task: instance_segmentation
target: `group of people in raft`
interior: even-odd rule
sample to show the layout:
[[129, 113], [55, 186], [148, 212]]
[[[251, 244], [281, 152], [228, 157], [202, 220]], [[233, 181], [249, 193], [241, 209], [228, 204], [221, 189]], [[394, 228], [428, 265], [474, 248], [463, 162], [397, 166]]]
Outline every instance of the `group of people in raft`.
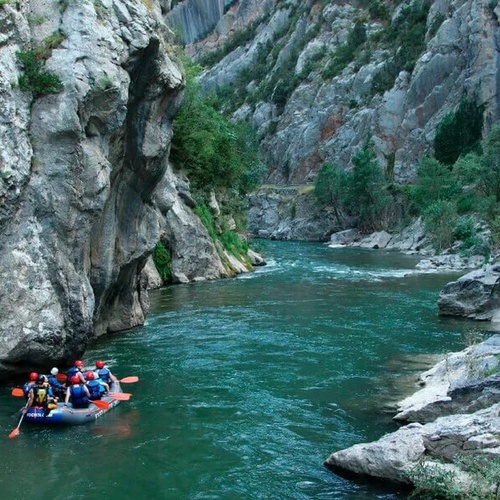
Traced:
[[[29, 380], [23, 386], [23, 392], [27, 403], [21, 412], [26, 413], [30, 407], [42, 407], [46, 416], [53, 409], [57, 407], [58, 402], [63, 401], [66, 407], [70, 401], [73, 408], [87, 408], [92, 401], [98, 400], [110, 390], [110, 385], [118, 380], [105, 365], [104, 361], [98, 360], [95, 364], [95, 370], [84, 371], [84, 363], [80, 360], [75, 360], [73, 367], [69, 368], [65, 377], [60, 375], [58, 368], [54, 367], [48, 376], [34, 372], [30, 373]], [[65, 383], [61, 383], [60, 379], [65, 379]]]

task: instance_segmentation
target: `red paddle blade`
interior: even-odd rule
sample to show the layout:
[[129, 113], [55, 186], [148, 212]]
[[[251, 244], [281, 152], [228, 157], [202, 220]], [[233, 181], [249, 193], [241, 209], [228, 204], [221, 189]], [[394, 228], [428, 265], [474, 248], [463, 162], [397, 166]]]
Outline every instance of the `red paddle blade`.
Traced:
[[65, 382], [67, 379], [67, 375], [63, 373], [59, 373], [56, 375], [56, 379], [60, 382]]
[[94, 400], [96, 401], [91, 401], [91, 404], [93, 404], [99, 408], [105, 410], [109, 409], [109, 403], [106, 402], [101, 400]]
[[130, 398], [131, 394], [129, 393], [111, 393], [107, 394], [107, 396], [112, 398], [113, 399], [123, 401], [128, 401]]
[[17, 437], [20, 433], [20, 431], [18, 427], [15, 428], [15, 429], [11, 431], [8, 437], [11, 438]]
[[120, 383], [134, 383], [139, 381], [139, 377], [137, 376], [128, 376], [130, 377], [126, 377], [120, 380]]
[[19, 397], [23, 397], [24, 395], [24, 391], [20, 388], [13, 388], [11, 394], [12, 396]]

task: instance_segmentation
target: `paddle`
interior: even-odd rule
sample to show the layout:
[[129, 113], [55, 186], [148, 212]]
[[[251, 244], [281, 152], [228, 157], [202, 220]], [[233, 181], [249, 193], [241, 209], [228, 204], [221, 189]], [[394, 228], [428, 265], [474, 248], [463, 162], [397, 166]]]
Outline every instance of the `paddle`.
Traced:
[[[20, 433], [20, 427], [25, 414], [25, 412], [23, 412], [20, 419], [18, 424], [16, 428], [11, 431], [8, 437], [11, 438], [17, 437]], [[25, 407], [23, 408], [27, 410], [27, 408]]]
[[109, 403], [106, 402], [101, 400], [91, 400], [90, 403], [95, 405], [99, 408], [103, 410], [105, 410], [109, 409]]
[[11, 394], [12, 396], [19, 397], [23, 397], [24, 395], [24, 391], [20, 388], [13, 388]]
[[137, 376], [128, 376], [130, 377], [126, 377], [118, 381], [121, 383], [135, 383], [139, 381], [139, 377]]
[[131, 393], [108, 393], [106, 396], [116, 400], [124, 401], [128, 401], [130, 398], [131, 397]]

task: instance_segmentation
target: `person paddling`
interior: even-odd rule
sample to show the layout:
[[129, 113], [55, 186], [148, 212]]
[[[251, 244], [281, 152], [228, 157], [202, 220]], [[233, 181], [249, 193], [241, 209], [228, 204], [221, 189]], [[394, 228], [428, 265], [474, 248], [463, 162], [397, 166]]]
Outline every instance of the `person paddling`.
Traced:
[[74, 376], [78, 376], [80, 383], [84, 384], [85, 383], [85, 379], [83, 374], [82, 371], [84, 367], [84, 363], [80, 360], [76, 360], [74, 363], [73, 367], [69, 368], [67, 373], [67, 377], [66, 384], [69, 387], [71, 384], [71, 378]]
[[90, 394], [88, 389], [84, 383], [81, 383], [80, 379], [77, 375], [73, 375], [70, 380], [70, 385], [67, 389], [65, 399], [65, 406], [69, 404], [70, 397], [73, 408], [88, 408], [90, 400]]
[[62, 384], [61, 384], [57, 378], [59, 371], [57, 367], [52, 368], [49, 376], [48, 377], [48, 381], [51, 387], [54, 394], [58, 399], [63, 400], [66, 392], [66, 387]]
[[104, 382], [109, 385], [118, 381], [117, 377], [112, 374], [110, 370], [106, 367], [104, 362], [101, 360], [97, 360], [95, 366], [96, 364], [97, 373], [98, 377]]
[[53, 395], [51, 388], [44, 375], [39, 375], [37, 382], [30, 390], [28, 398], [28, 402], [26, 406], [26, 412], [31, 406], [43, 408], [44, 412], [44, 416], [47, 416], [51, 409], [54, 409], [57, 405], [56, 400]]
[[37, 372], [31, 372], [29, 376], [29, 381], [28, 381], [24, 384], [22, 388], [26, 402], [27, 400], [28, 402], [30, 390], [35, 386], [39, 376]]
[[104, 392], [109, 392], [109, 386], [104, 382], [102, 382], [96, 379], [94, 372], [90, 371], [85, 374], [87, 381], [87, 387], [89, 391], [90, 395], [89, 399], [93, 401], [100, 400]]

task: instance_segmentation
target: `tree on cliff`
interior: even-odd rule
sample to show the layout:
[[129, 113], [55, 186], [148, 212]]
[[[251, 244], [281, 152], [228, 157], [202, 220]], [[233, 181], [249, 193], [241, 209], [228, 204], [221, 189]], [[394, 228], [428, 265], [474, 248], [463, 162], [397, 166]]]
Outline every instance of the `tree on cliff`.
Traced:
[[330, 163], [326, 163], [320, 170], [317, 177], [315, 185], [314, 193], [319, 203], [324, 206], [332, 207], [336, 218], [340, 225], [343, 222], [342, 213], [345, 203], [345, 195], [349, 180], [349, 175], [344, 171], [338, 167]]
[[174, 121], [171, 157], [176, 167], [186, 171], [197, 193], [204, 193], [219, 189], [233, 189], [241, 195], [258, 186], [265, 168], [259, 156], [255, 134], [246, 124], [235, 124], [227, 119], [215, 109], [210, 98], [202, 94], [195, 78], [202, 68], [185, 61], [187, 80], [183, 103]]

